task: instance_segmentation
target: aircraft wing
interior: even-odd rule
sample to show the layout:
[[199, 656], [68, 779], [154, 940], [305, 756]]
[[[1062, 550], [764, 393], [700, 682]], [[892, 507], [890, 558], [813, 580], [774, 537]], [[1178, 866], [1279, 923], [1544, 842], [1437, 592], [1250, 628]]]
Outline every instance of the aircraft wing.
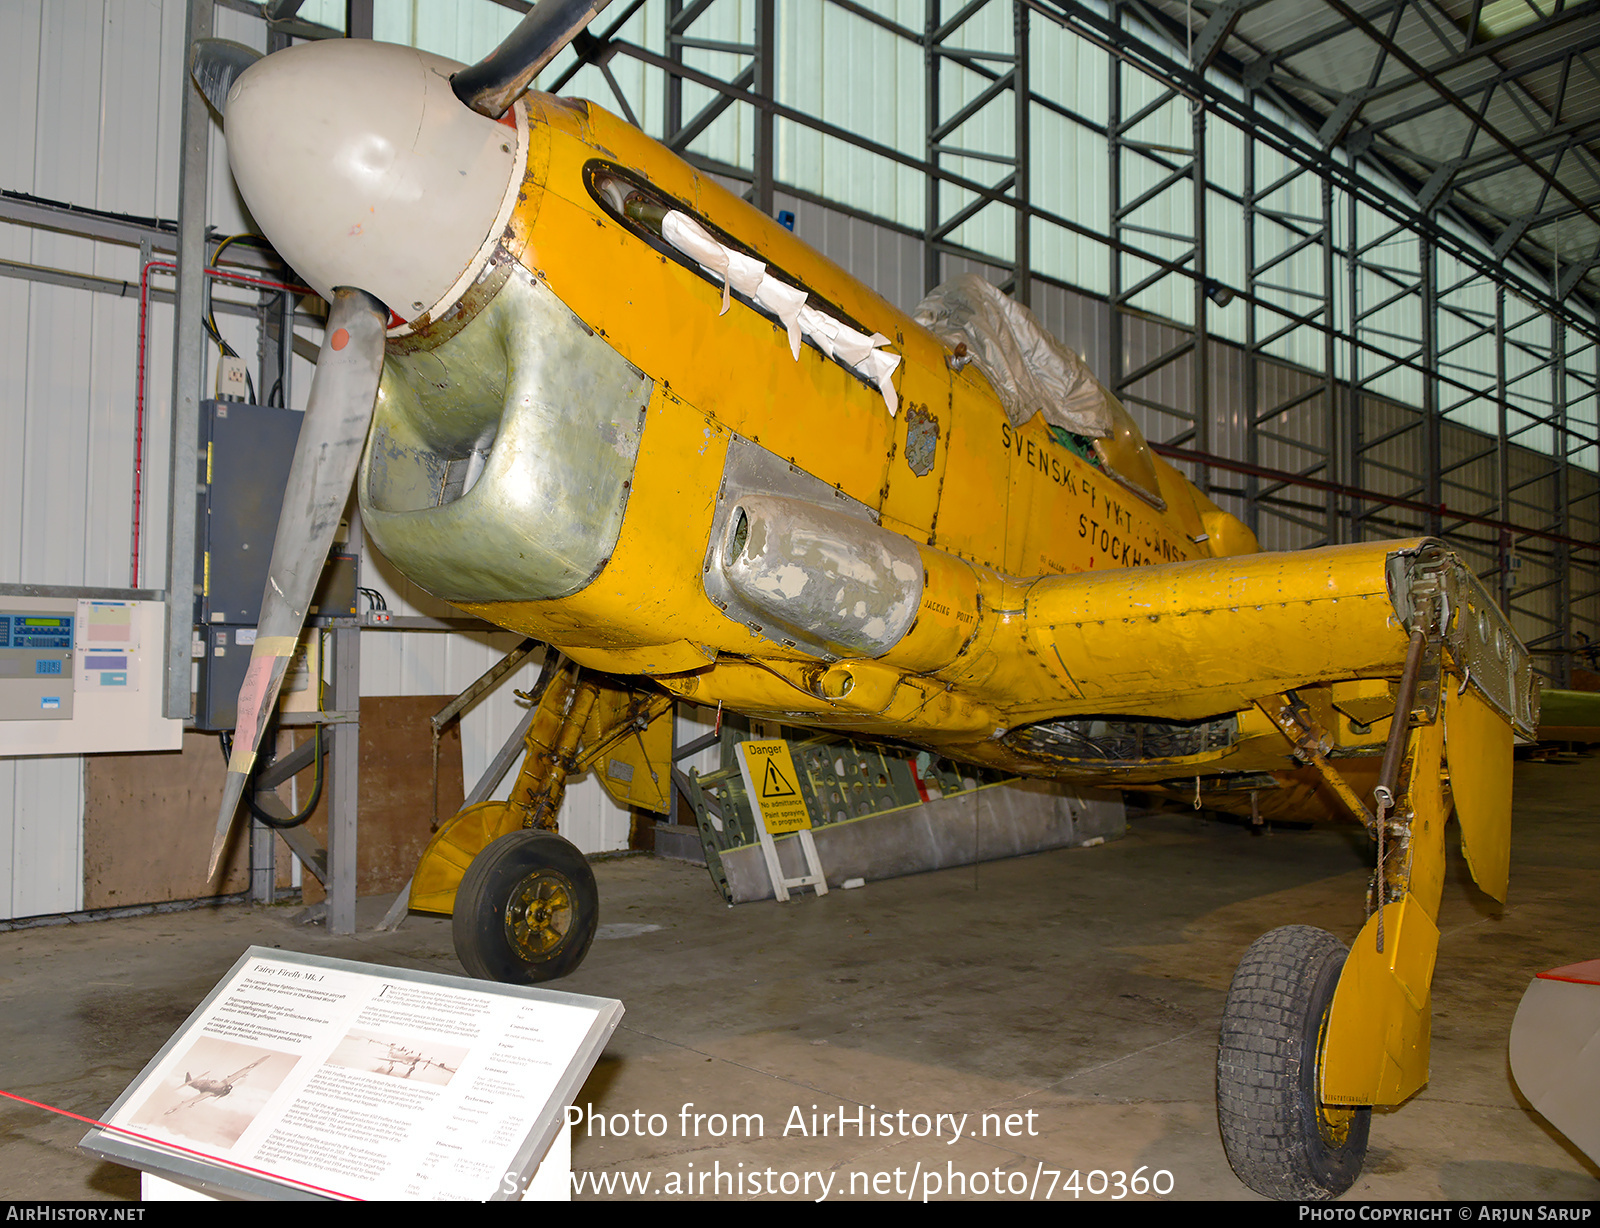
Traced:
[[1600, 692], [1552, 689], [1542, 691], [1540, 718], [1536, 735], [1540, 741], [1600, 742]]
[[240, 1069], [227, 1076], [225, 1082], [231, 1085], [233, 1083], [267, 1060], [267, 1055], [263, 1055]]
[[[1460, 694], [1441, 694], [1444, 669], [1466, 680], [1459, 686], [1518, 733], [1530, 738], [1538, 724], [1539, 700], [1525, 649], [1472, 571], [1440, 542], [1423, 540], [1350, 545], [1286, 554], [1258, 554], [1041, 578], [1027, 588], [1021, 639], [1027, 656], [1016, 658], [1004, 687], [1025, 716], [1025, 676], [1042, 664], [1065, 694], [1049, 698], [1055, 712], [1043, 721], [1014, 728], [1001, 740], [1017, 750], [1055, 759], [1066, 769], [1101, 768], [1107, 779], [1135, 783], [1201, 772], [1282, 770], [1288, 750], [1311, 735], [1321, 754], [1368, 756], [1383, 744], [1414, 630], [1423, 629], [1430, 647], [1417, 706], [1461, 705]], [[1284, 742], [1288, 706], [1296, 706], [1298, 731]]]
[[1169, 720], [1190, 720], [1249, 707], [1262, 695], [1310, 684], [1354, 677], [1399, 676], [1409, 639], [1388, 594], [1389, 543], [1293, 553], [1270, 553], [1041, 578], [1029, 589], [1026, 613], [1028, 636], [1077, 696], [1071, 706], [1085, 712], [1157, 715]]
[[1530, 739], [1538, 726], [1538, 696], [1526, 650], [1470, 568], [1442, 543], [1427, 539], [1346, 545], [1288, 553], [1257, 553], [1017, 579], [866, 524], [795, 509], [794, 501], [745, 499], [740, 504], [750, 543], [726, 571], [731, 591], [748, 595], [756, 614], [780, 626], [803, 626], [841, 659], [825, 665], [723, 658], [709, 669], [657, 681], [700, 704], [715, 699], [754, 717], [902, 739], [986, 767], [1118, 787], [1231, 772], [1281, 772], [1296, 765], [1281, 725], [1284, 703], [1310, 705], [1306, 726], [1335, 753], [1355, 758], [1381, 754], [1413, 633], [1422, 630], [1429, 649], [1420, 707], [1432, 718], [1442, 702], [1441, 672], [1448, 668], [1508, 729]]
[[1433, 599], [1443, 604], [1444, 647], [1488, 701], [1525, 736], [1532, 734], [1539, 709], [1529, 679], [1527, 654], [1482, 585], [1464, 563], [1438, 541], [1361, 543], [1292, 553], [1264, 553], [1042, 578], [1029, 587], [1026, 609], [1027, 638], [1076, 694], [1068, 710], [1158, 715], [1169, 720], [1192, 720], [1249, 707], [1265, 695], [1308, 685], [1399, 676], [1419, 613]]

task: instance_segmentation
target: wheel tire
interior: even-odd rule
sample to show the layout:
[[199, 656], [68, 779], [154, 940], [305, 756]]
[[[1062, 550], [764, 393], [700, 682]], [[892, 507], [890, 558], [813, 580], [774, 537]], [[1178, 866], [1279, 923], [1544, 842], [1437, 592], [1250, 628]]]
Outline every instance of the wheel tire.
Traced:
[[582, 853], [568, 841], [550, 832], [523, 830], [493, 840], [471, 862], [457, 891], [452, 923], [453, 941], [458, 958], [468, 973], [477, 978], [517, 984], [531, 984], [564, 977], [577, 969], [591, 945], [598, 923], [598, 891], [591, 868]]
[[1322, 1036], [1347, 950], [1331, 933], [1306, 926], [1288, 926], [1267, 933], [1250, 947], [1234, 975], [1224, 1010], [1218, 1051], [1217, 1090], [1220, 1131], [1231, 1166], [1246, 1186], [1267, 1197], [1303, 1201], [1332, 1199], [1347, 1190], [1361, 1172], [1369, 1136], [1371, 1109], [1320, 1105], [1318, 1094]]

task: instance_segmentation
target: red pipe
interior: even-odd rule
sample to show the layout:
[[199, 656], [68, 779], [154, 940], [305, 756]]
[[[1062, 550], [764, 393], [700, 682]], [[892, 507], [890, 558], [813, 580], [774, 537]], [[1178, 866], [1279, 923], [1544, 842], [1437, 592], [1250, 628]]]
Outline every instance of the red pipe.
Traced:
[[[149, 260], [141, 268], [137, 360], [135, 453], [133, 476], [133, 502], [130, 588], [139, 588], [142, 528], [144, 424], [149, 276], [152, 271], [177, 272], [176, 262], [168, 260]], [[307, 287], [279, 282], [207, 266], [205, 274], [214, 279], [232, 283], [304, 294], [315, 293]]]

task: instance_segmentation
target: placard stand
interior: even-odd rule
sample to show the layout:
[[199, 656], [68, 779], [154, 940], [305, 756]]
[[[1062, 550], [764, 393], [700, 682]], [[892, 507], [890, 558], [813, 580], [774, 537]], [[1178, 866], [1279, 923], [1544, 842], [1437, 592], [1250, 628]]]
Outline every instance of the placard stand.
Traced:
[[622, 1003], [605, 999], [251, 947], [106, 1113], [107, 1129], [91, 1129], [81, 1144], [87, 1151], [181, 1186], [186, 1196], [285, 1199], [519, 1199], [548, 1155], [565, 1186], [571, 1150], [564, 1114], [621, 1018]]

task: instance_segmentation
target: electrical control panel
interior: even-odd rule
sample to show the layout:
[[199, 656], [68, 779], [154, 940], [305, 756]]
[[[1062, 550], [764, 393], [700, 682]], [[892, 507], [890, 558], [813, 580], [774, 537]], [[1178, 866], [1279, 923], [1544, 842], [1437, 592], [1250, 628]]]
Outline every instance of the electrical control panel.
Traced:
[[162, 716], [164, 601], [107, 595], [105, 590], [0, 585], [0, 755], [67, 754], [179, 749], [184, 722]]
[[[284, 491], [289, 477], [303, 415], [298, 411], [231, 401], [203, 401], [200, 420], [195, 622], [203, 627], [254, 628], [258, 622]], [[344, 546], [348, 533], [337, 537], [309, 609], [312, 622], [353, 617], [357, 611], [358, 559]]]
[[74, 686], [74, 631], [77, 614], [76, 602], [30, 604], [31, 608], [16, 608], [16, 598], [10, 604], [0, 597], [0, 720], [71, 720], [73, 712]]

